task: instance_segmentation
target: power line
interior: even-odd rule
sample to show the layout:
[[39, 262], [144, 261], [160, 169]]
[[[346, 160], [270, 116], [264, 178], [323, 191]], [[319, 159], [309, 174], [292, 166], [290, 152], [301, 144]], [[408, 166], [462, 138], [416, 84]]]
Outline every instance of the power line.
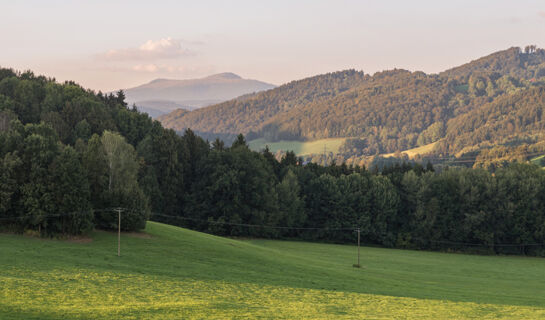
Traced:
[[174, 218], [184, 220], [214, 224], [220, 225], [241, 226], [245, 227], [268, 228], [272, 229], [295, 230], [311, 230], [334, 231], [353, 231], [358, 228], [334, 228], [312, 227], [300, 227], [278, 226], [264, 225], [252, 224], [238, 223], [218, 221], [213, 221], [188, 217], [168, 215], [157, 213], [152, 213], [152, 217], [155, 216]]
[[[172, 218], [176, 219], [193, 221], [219, 225], [240, 226], [254, 228], [263, 228], [291, 230], [331, 231], [352, 231], [358, 232], [359, 227], [345, 228], [303, 227], [277, 226], [255, 224], [250, 224], [216, 221], [173, 215], [162, 214], [155, 212], [151, 212], [152, 216], [149, 218], [158, 217]], [[410, 240], [415, 240], [432, 243], [468, 246], [493, 247], [512, 247], [535, 246], [545, 246], [545, 242], [541, 243], [480, 243], [460, 242], [445, 240], [436, 240], [421, 238], [413, 238]], [[93, 210], [93, 212], [108, 212], [121, 214], [117, 210], [123, 210], [123, 214], [130, 215], [135, 215], [142, 216], [143, 211], [133, 210], [125, 208], [108, 208], [106, 209], [101, 209]], [[77, 211], [63, 214], [53, 214], [38, 216], [41, 217], [59, 217], [67, 215], [73, 215], [79, 213], [88, 213], [88, 211]], [[4, 217], [0, 218], [4, 220], [8, 219], [29, 218], [29, 216], [19, 216], [17, 217]]]

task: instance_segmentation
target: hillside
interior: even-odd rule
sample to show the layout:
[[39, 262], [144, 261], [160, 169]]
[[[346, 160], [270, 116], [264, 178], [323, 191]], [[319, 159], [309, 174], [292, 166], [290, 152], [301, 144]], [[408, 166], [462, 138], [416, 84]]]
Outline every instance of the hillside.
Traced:
[[188, 127], [198, 132], [204, 132], [214, 134], [236, 134], [259, 130], [264, 122], [277, 115], [314, 101], [323, 101], [329, 98], [347, 90], [356, 84], [365, 82], [369, 77], [360, 72], [349, 70], [309, 78], [288, 83], [277, 88], [239, 99], [236, 99], [181, 115], [177, 113], [166, 115], [159, 118], [164, 126], [180, 131]]
[[222, 238], [162, 224], [149, 222], [144, 233], [123, 233], [121, 239], [122, 257], [116, 257], [117, 237], [116, 233], [94, 232], [89, 237], [70, 240], [50, 240], [0, 233], [0, 284], [0, 318], [5, 319], [19, 318], [34, 319], [114, 318], [118, 319], [207, 318], [246, 318], [351, 319], [356, 315], [368, 318], [394, 318], [402, 312], [405, 319], [434, 319], [446, 316], [453, 318], [505, 318], [532, 319], [545, 316], [545, 302], [541, 293], [545, 288], [545, 260], [522, 257], [489, 257], [361, 247], [361, 269], [351, 267], [356, 258], [355, 246], [260, 240], [244, 241]]
[[[159, 120], [167, 127], [180, 131], [191, 128], [209, 140], [219, 137], [231, 141], [239, 133], [245, 134], [249, 140], [261, 139], [266, 143], [281, 141], [310, 141], [329, 138], [347, 138], [347, 144], [342, 155], [345, 159], [389, 153], [415, 148], [435, 142], [445, 137], [449, 123], [457, 123], [459, 117], [472, 112], [479, 113], [480, 109], [497, 100], [502, 101], [517, 93], [543, 84], [545, 77], [545, 50], [530, 47], [524, 50], [513, 48], [495, 53], [436, 75], [402, 70], [394, 70], [376, 73], [372, 76], [350, 70], [321, 75], [293, 82], [268, 91], [189, 112], [178, 112], [163, 116]], [[437, 151], [450, 152], [459, 151], [460, 146], [447, 146]], [[474, 145], [483, 143], [480, 139]], [[495, 131], [503, 129], [495, 126]]]
[[523, 143], [535, 143], [545, 139], [545, 86], [540, 86], [501, 97], [474, 110], [453, 119], [448, 122], [446, 133], [446, 139], [442, 143], [443, 148], [447, 148], [446, 152], [453, 153], [458, 152], [469, 146], [491, 146], [500, 144], [505, 145], [517, 145]]
[[173, 111], [179, 108], [189, 109], [194, 109], [225, 101], [242, 95], [274, 88], [274, 85], [255, 80], [244, 79], [237, 75], [232, 73], [221, 73], [198, 79], [177, 80], [165, 79], [157, 79], [137, 87], [131, 88], [125, 90], [126, 99], [129, 104], [136, 104], [142, 112], [147, 112], [154, 117]]
[[262, 151], [265, 147], [269, 147], [269, 150], [274, 153], [281, 151], [292, 151], [299, 156], [315, 154], [323, 154], [324, 150], [327, 153], [331, 152], [335, 154], [339, 152], [339, 148], [345, 143], [346, 139], [342, 138], [333, 138], [329, 139], [322, 139], [309, 142], [291, 141], [268, 142], [263, 139], [259, 139], [253, 140], [248, 143], [250, 148], [255, 151]]
[[468, 77], [474, 74], [483, 74], [498, 73], [502, 75], [509, 75], [514, 77], [526, 79], [539, 78], [545, 76], [545, 50], [529, 46], [523, 49], [517, 47], [513, 47], [506, 50], [500, 51], [478, 59], [465, 64], [445, 71], [439, 74], [452, 78], [459, 77]]

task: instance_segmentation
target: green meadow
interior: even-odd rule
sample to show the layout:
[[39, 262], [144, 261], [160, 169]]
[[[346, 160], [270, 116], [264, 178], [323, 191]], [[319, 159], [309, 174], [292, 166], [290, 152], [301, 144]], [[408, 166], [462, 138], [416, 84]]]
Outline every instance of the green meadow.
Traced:
[[269, 142], [262, 138], [253, 140], [248, 143], [251, 150], [260, 151], [268, 146], [272, 153], [279, 151], [293, 151], [298, 156], [314, 154], [324, 154], [324, 146], [327, 153], [331, 152], [334, 154], [338, 153], [339, 149], [345, 142], [347, 138], [332, 138], [309, 141], [290, 141], [284, 140], [276, 142]]
[[[406, 154], [409, 158], [413, 158], [417, 155], [423, 155], [431, 153], [434, 149], [438, 142], [434, 142], [429, 144], [418, 147], [415, 148], [402, 151], [399, 153]], [[386, 154], [381, 155], [384, 157], [394, 157], [396, 153], [390, 153]]]
[[361, 268], [356, 268], [356, 246], [285, 241], [228, 239], [157, 223], [149, 222], [145, 232], [122, 234], [122, 257], [117, 257], [117, 234], [98, 230], [86, 238], [74, 240], [50, 240], [10, 234], [0, 234], [0, 319], [249, 319], [458, 319], [536, 319], [545, 317], [545, 259], [514, 256], [485, 256], [361, 247]]
[[542, 165], [543, 162], [542, 162], [545, 157], [545, 155], [541, 155], [543, 156], [539, 156], [532, 159], [529, 161], [532, 163], [542, 167], [545, 168], [545, 166]]

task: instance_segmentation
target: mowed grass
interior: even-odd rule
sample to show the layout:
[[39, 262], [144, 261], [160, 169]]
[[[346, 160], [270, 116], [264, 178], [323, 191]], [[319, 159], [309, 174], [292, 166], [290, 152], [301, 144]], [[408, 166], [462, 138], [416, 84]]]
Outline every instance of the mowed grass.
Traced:
[[340, 148], [346, 140], [346, 138], [332, 138], [309, 141], [290, 141], [284, 140], [276, 142], [269, 142], [262, 138], [253, 140], [248, 142], [250, 149], [257, 151], [262, 151], [267, 145], [273, 154], [278, 151], [293, 151], [298, 156], [314, 154], [324, 154], [324, 146], [327, 153], [337, 154]]
[[508, 256], [484, 256], [361, 247], [361, 269], [351, 267], [356, 261], [355, 246], [283, 241], [253, 240], [243, 241], [223, 238], [156, 223], [148, 223], [145, 235], [122, 234], [122, 256], [117, 258], [117, 238], [115, 233], [94, 232], [91, 242], [83, 243], [55, 240], [47, 240], [4, 234], [0, 236], [0, 319], [142, 319], [227, 319], [231, 318], [330, 319], [344, 318], [349, 319], [448, 319], [473, 318], [536, 319], [545, 317], [545, 259]]

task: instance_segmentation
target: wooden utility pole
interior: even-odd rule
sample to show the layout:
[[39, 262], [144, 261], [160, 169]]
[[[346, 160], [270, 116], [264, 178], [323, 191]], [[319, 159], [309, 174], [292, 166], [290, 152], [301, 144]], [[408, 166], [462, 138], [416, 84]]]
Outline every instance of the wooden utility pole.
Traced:
[[357, 266], [360, 267], [360, 228], [357, 228], [358, 238], [357, 242], [358, 244], [358, 257]]
[[357, 232], [357, 264], [354, 264], [353, 267], [357, 268], [361, 268], [360, 261], [360, 230], [359, 226], [356, 230], [355, 228], [355, 232]]
[[118, 257], [120, 257], [120, 233], [121, 227], [120, 229], [121, 219], [121, 214], [122, 208], [117, 208], [118, 216]]

